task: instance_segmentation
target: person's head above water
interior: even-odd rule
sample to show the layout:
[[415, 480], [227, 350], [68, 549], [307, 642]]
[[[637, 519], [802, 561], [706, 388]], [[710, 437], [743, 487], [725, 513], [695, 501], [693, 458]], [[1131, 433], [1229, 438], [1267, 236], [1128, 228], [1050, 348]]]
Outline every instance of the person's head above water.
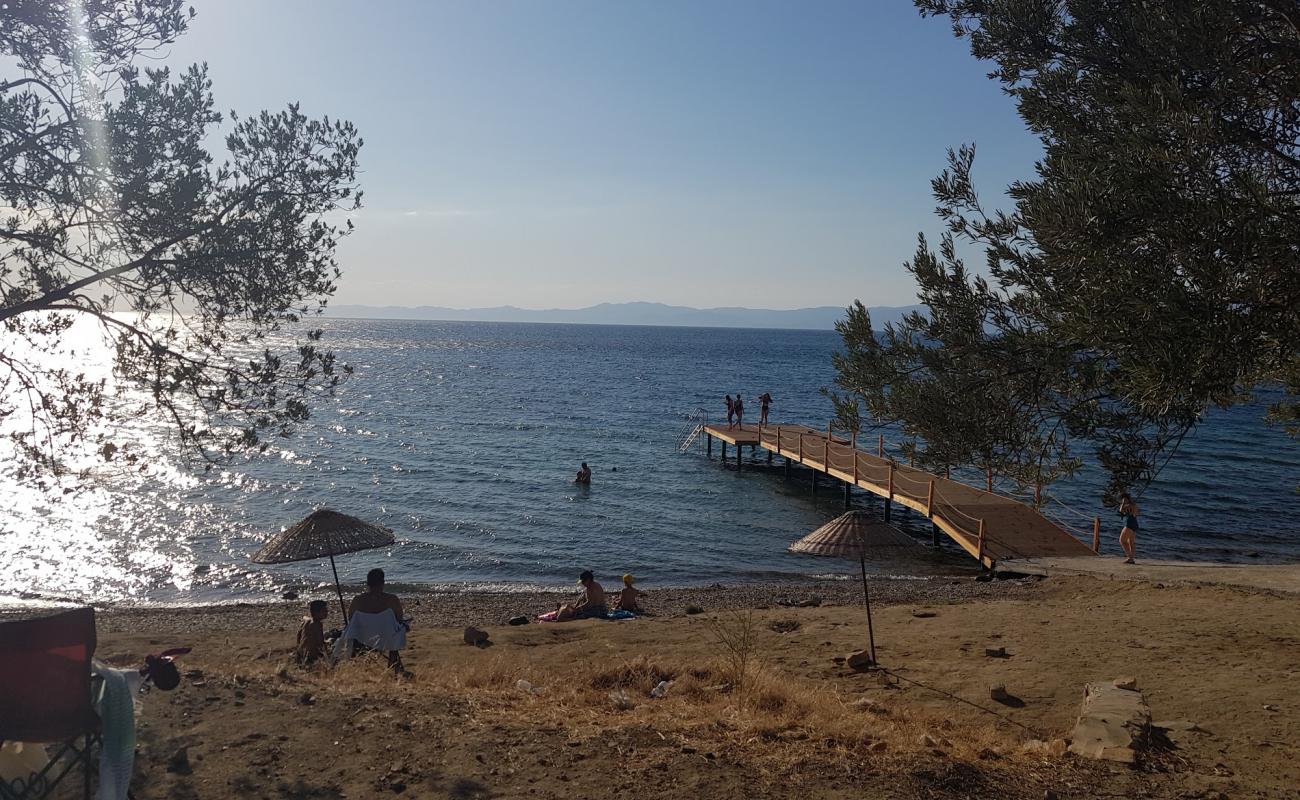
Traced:
[[584, 469], [588, 469], [588, 466], [586, 462], [585, 461], [581, 463], [581, 467]]
[[586, 584], [594, 581], [594, 575], [591, 570], [585, 570], [580, 574], [579, 583]]
[[367, 573], [366, 583], [370, 590], [377, 592], [382, 592], [385, 586], [385, 574], [383, 570], [379, 568], [374, 568]]

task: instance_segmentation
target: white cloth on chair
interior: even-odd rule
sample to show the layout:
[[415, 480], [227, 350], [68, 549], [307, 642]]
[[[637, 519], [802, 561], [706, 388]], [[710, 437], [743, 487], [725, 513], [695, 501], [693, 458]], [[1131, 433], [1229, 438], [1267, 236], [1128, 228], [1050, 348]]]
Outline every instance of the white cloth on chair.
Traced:
[[383, 652], [394, 651], [404, 649], [406, 645], [406, 627], [398, 620], [391, 608], [378, 613], [353, 612], [343, 633], [335, 643], [333, 651], [335, 659], [349, 658], [352, 654], [351, 642], [355, 641], [366, 647]]
[[103, 687], [96, 705], [97, 712], [101, 720], [102, 740], [100, 759], [100, 800], [127, 800], [134, 765], [135, 745], [135, 696], [144, 681], [138, 670], [120, 670], [96, 662], [93, 669], [103, 680]]

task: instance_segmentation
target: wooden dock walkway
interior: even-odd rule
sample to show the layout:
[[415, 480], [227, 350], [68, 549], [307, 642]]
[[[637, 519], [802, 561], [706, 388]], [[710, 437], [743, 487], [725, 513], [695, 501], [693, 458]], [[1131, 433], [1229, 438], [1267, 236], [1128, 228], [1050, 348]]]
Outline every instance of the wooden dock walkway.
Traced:
[[1006, 559], [1096, 555], [1090, 547], [1037, 510], [1013, 498], [992, 493], [857, 449], [848, 441], [802, 425], [747, 425], [731, 427], [721, 423], [702, 426], [711, 453], [713, 438], [722, 442], [725, 461], [727, 443], [736, 447], [739, 466], [741, 446], [760, 447], [785, 459], [788, 465], [798, 463], [884, 498], [887, 510], [895, 502], [927, 516], [938, 529], [987, 566]]

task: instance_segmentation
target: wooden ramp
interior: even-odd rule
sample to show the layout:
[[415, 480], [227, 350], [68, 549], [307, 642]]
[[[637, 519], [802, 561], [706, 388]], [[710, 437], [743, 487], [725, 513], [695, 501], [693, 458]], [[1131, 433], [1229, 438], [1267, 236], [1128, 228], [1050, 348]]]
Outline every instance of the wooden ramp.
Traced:
[[709, 438], [737, 446], [756, 446], [865, 490], [926, 515], [938, 529], [987, 566], [1006, 559], [1096, 555], [1092, 549], [1055, 522], [1022, 502], [948, 479], [854, 448], [850, 442], [802, 425], [704, 425], [703, 431]]

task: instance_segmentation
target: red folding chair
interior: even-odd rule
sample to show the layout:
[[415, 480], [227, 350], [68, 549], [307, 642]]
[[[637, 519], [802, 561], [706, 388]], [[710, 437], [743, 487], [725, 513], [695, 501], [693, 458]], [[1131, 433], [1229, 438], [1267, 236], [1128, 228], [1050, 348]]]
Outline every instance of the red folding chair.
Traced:
[[93, 705], [91, 661], [97, 643], [93, 608], [82, 608], [47, 617], [0, 623], [0, 742], [11, 741], [54, 744], [48, 762], [40, 772], [10, 781], [0, 780], [0, 800], [42, 800], [80, 765], [83, 769], [83, 797], [89, 800], [95, 765], [94, 751], [100, 740], [100, 722]]

